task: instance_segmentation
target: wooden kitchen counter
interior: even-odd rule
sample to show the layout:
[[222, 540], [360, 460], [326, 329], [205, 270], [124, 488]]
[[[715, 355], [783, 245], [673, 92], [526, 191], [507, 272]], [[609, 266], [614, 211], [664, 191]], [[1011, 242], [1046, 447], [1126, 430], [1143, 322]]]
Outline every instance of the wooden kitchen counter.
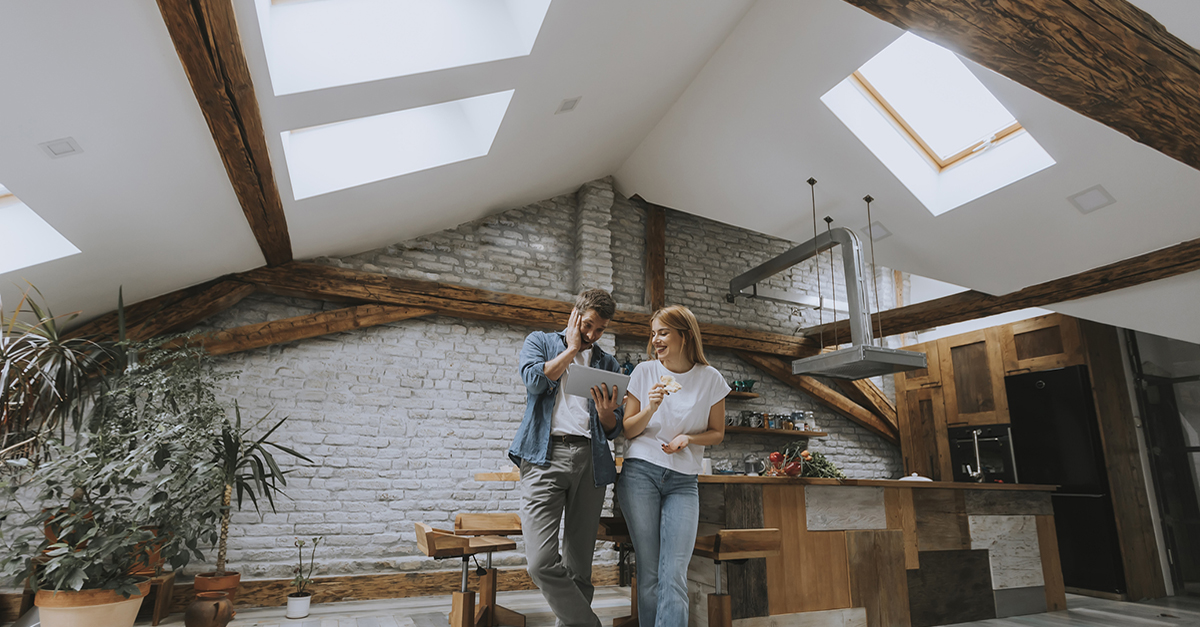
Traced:
[[[803, 613], [802, 625], [864, 624], [870, 627], [922, 627], [1066, 609], [1051, 500], [1054, 486], [806, 478], [705, 475], [700, 477], [700, 536], [719, 529], [778, 528], [783, 533], [780, 556], [722, 564], [734, 619], [757, 619], [744, 625], [780, 624], [767, 618]], [[695, 556], [689, 569], [690, 625], [707, 627], [707, 608], [701, 599], [712, 590], [713, 562]]]
[[961, 490], [996, 490], [1054, 492], [1058, 486], [1035, 484], [989, 484], [958, 482], [930, 481], [911, 481], [872, 479], [838, 479], [791, 477], [777, 477], [715, 474], [699, 476], [699, 484], [743, 484], [820, 485], [865, 486], [896, 488], [952, 489]]

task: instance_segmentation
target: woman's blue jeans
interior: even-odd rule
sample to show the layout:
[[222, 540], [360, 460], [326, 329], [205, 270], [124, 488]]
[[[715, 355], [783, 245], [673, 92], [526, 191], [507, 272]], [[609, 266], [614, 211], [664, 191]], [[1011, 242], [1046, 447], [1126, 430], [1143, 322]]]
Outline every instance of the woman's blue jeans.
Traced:
[[699, 509], [697, 476], [679, 473], [639, 459], [626, 459], [616, 486], [620, 507], [629, 530], [636, 557], [639, 624], [643, 627], [687, 627], [689, 620], [689, 605], [687, 585], [687, 572], [696, 539]]

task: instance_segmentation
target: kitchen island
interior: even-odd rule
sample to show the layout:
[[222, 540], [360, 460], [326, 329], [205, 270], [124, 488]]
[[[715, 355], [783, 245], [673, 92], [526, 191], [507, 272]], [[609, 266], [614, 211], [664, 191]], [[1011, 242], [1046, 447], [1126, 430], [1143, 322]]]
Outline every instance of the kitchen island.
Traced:
[[[736, 626], [751, 627], [791, 624], [814, 626], [918, 627], [1066, 609], [1050, 495], [1055, 486], [878, 480], [845, 480], [727, 475], [700, 476], [700, 536], [724, 528], [780, 528], [783, 534], [780, 556], [721, 564]], [[694, 557], [688, 572], [692, 626], [707, 627], [707, 594], [713, 591], [714, 567], [710, 560]]]

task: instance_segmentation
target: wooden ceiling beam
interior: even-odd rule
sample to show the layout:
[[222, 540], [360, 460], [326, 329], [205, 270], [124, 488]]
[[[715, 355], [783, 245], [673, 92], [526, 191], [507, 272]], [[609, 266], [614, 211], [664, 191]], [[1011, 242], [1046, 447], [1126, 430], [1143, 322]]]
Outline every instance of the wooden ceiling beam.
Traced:
[[279, 192], [274, 179], [264, 130], [250, 74], [241, 45], [231, 0], [158, 0], [163, 19], [211, 132], [231, 183], [268, 266], [290, 262], [293, 257], [290, 238]]
[[[968, 291], [925, 302], [881, 312], [872, 316], [872, 330], [881, 328], [884, 337], [907, 333], [1032, 307], [1040, 307], [1087, 297], [1200, 270], [1200, 238], [1066, 277], [1045, 282], [1002, 296], [993, 296], [975, 291]], [[806, 337], [812, 338], [835, 332], [838, 344], [850, 341], [849, 330], [844, 322], [821, 325], [803, 330]]]
[[394, 322], [433, 314], [433, 310], [390, 305], [368, 304], [282, 319], [225, 330], [195, 337], [191, 342], [201, 345], [209, 354], [219, 355], [237, 352]]
[[[187, 330], [211, 316], [226, 310], [256, 291], [253, 285], [228, 276], [137, 303], [125, 308], [127, 338], [136, 341], [148, 339], [162, 334]], [[68, 336], [114, 339], [119, 335], [118, 313], [114, 311], [96, 318], [71, 330]]]
[[[406, 306], [464, 318], [487, 320], [537, 328], [558, 329], [565, 325], [573, 303], [426, 281], [420, 281], [308, 263], [293, 262], [279, 267], [257, 269], [238, 275], [239, 279], [256, 284], [257, 290], [270, 293], [319, 299], [351, 299], [365, 302]], [[701, 324], [705, 345], [720, 348], [761, 352], [794, 359], [815, 354], [817, 349], [810, 339], [712, 324]], [[618, 311], [608, 329], [620, 337], [643, 339], [649, 336], [649, 314]]]
[[645, 277], [645, 301], [652, 313], [666, 306], [665, 287], [666, 208], [647, 202], [636, 195], [630, 199], [643, 208], [646, 214], [646, 227], [645, 256], [646, 260]]
[[899, 444], [898, 431], [889, 423], [839, 392], [810, 376], [793, 374], [790, 362], [777, 356], [760, 354], [746, 351], [736, 351], [737, 356], [751, 365], [794, 388], [804, 392], [844, 417], [894, 444]]
[[880, 388], [869, 379], [852, 380], [838, 379], [832, 379], [835, 386], [843, 392], [846, 396], [888, 423], [895, 432], [899, 432], [898, 420], [896, 407]]
[[1200, 116], [1200, 52], [1173, 35], [1148, 14], [1124, 0], [1007, 0], [1003, 2], [980, 2], [976, 0], [844, 0], [877, 17], [948, 48], [1055, 101], [1190, 166], [1200, 169], [1200, 127], [1194, 123]]

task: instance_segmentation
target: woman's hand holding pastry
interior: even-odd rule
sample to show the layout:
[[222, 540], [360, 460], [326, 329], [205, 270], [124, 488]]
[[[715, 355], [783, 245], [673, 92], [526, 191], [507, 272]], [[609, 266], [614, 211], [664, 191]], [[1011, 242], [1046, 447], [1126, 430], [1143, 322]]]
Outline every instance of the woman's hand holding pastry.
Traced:
[[686, 434], [680, 434], [674, 438], [668, 443], [662, 445], [662, 450], [668, 454], [672, 454], [686, 448], [691, 442], [690, 437]]
[[665, 386], [660, 383], [652, 387], [647, 396], [648, 404], [652, 412], [657, 410], [661, 404], [666, 394]]

